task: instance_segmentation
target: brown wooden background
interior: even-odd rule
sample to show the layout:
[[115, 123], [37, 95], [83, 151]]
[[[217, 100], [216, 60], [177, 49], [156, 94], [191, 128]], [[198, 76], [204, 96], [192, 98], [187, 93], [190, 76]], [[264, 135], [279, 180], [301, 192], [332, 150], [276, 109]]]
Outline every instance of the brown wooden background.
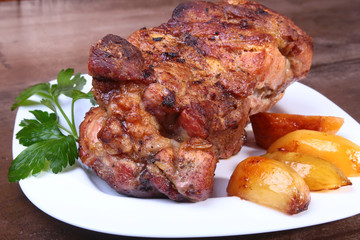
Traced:
[[[0, 1], [0, 151], [1, 155], [0, 182], [0, 239], [130, 239], [85, 230], [60, 222], [37, 209], [23, 194], [18, 184], [7, 182], [7, 172], [12, 160], [11, 146], [15, 113], [9, 110], [14, 99], [21, 90], [36, 83], [45, 82], [55, 78], [60, 69], [71, 67], [77, 72], [87, 73], [87, 58], [90, 45], [107, 33], [113, 33], [126, 37], [132, 32], [144, 26], [151, 27], [168, 20], [173, 9], [180, 1], [176, 0], [136, 0], [132, 1], [118, 0], [53, 0], [39, 1]], [[262, 0], [265, 5], [289, 17], [312, 36], [315, 42], [315, 53], [310, 74], [303, 82], [320, 92], [337, 104], [359, 122], [360, 116], [360, 1], [346, 0]], [[311, 227], [271, 233], [232, 237], [227, 239], [274, 239], [278, 240], [297, 239], [360, 239], [360, 215], [342, 220]]]

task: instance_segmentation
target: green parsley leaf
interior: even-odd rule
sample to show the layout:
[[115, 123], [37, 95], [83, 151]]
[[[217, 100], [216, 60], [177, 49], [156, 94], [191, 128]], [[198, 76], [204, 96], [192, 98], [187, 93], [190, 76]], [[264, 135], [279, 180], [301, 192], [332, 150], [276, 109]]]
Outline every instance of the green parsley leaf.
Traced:
[[[45, 169], [49, 166], [54, 173], [58, 173], [64, 168], [69, 165], [73, 165], [78, 157], [77, 144], [78, 135], [75, 123], [74, 112], [74, 105], [77, 100], [82, 99], [89, 99], [94, 106], [95, 102], [91, 92], [86, 93], [81, 91], [86, 83], [86, 79], [79, 73], [74, 76], [74, 70], [70, 68], [59, 72], [57, 79], [57, 84], [42, 83], [32, 86], [20, 93], [10, 110], [14, 110], [20, 106], [26, 106], [30, 105], [41, 104], [50, 109], [53, 113], [37, 110], [29, 111], [34, 115], [35, 119], [23, 119], [19, 125], [23, 128], [15, 135], [21, 145], [28, 147], [16, 157], [9, 168], [8, 178], [10, 182], [18, 181], [27, 177], [32, 174], [34, 175]], [[72, 99], [70, 118], [65, 112], [57, 98], [62, 94]], [[65, 119], [67, 126], [60, 126], [58, 112]], [[38, 102], [28, 99], [36, 94], [42, 100]]]
[[45, 168], [46, 162], [50, 162], [50, 167], [54, 173], [58, 173], [69, 164], [69, 165], [73, 165], [78, 156], [76, 142], [75, 138], [70, 135], [68, 136], [63, 136], [45, 141], [38, 142], [33, 144], [28, 147], [23, 151], [13, 160], [8, 173], [8, 178], [9, 182], [15, 182], [25, 178], [30, 175], [36, 175]]
[[61, 93], [69, 97], [72, 97], [72, 90], [76, 90], [80, 91], [86, 83], [86, 81], [84, 77], [82, 77], [80, 73], [77, 74], [73, 77], [72, 78], [74, 71], [73, 69], [66, 69], [68, 70], [63, 70], [58, 74], [57, 83], [58, 81], [57, 88], [55, 91], [55, 95], [57, 94], [61, 94]]
[[48, 95], [50, 91], [50, 84], [48, 83], [39, 83], [41, 84], [37, 84], [30, 87], [21, 92], [15, 100], [15, 103], [12, 105], [11, 110], [15, 110], [16, 108], [20, 106], [29, 105], [30, 101], [27, 99], [34, 95], [41, 93], [43, 93], [46, 95]]
[[57, 116], [53, 113], [49, 114], [49, 113], [38, 110], [30, 111], [35, 116], [37, 120], [29, 119], [25, 119], [22, 121], [20, 126], [24, 126], [16, 135], [16, 137], [23, 146], [29, 146], [35, 143], [64, 136], [61, 132], [58, 126], [58, 120]]
[[47, 107], [55, 113], [56, 113], [56, 108], [53, 102], [49, 99], [43, 99], [39, 102], [42, 104]]
[[78, 90], [74, 90], [72, 91], [71, 92], [71, 98], [72, 98], [74, 102], [80, 99], [87, 99], [92, 100], [93, 98], [93, 96], [91, 92], [85, 93]]
[[28, 111], [33, 114], [37, 120], [41, 123], [49, 122], [49, 121], [53, 122], [57, 122], [57, 120], [58, 120], [56, 115], [52, 113], [53, 114], [50, 114], [47, 112], [39, 110], [35, 110], [31, 111]]

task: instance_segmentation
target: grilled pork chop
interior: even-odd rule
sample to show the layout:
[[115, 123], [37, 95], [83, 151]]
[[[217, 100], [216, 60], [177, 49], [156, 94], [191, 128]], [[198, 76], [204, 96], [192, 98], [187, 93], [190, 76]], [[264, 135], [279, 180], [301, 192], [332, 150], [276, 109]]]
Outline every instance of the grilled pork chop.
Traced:
[[174, 11], [171, 19], [166, 23], [150, 29], [143, 28], [133, 33], [127, 40], [115, 35], [107, 35], [91, 47], [88, 65], [89, 74], [93, 76], [93, 87], [92, 91], [99, 106], [89, 111], [80, 127], [79, 153], [81, 160], [118, 192], [137, 197], [159, 197], [164, 196], [177, 201], [199, 201], [207, 199], [211, 194], [213, 186], [214, 172], [219, 158], [228, 158], [240, 151], [245, 139], [245, 127], [251, 114], [268, 110], [281, 98], [286, 88], [293, 82], [306, 76], [310, 68], [313, 51], [312, 39], [289, 19], [255, 2], [236, 0], [224, 0], [216, 3], [204, 2], [192, 2], [180, 4]]

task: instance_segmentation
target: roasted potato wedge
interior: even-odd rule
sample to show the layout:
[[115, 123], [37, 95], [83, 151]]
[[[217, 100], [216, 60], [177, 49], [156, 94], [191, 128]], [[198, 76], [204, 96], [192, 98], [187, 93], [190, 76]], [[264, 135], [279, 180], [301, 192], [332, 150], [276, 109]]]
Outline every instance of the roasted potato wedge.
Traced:
[[340, 187], [353, 184], [351, 182], [339, 168], [332, 163], [323, 159], [305, 154], [293, 152], [281, 151], [277, 151], [265, 154], [263, 157], [274, 159], [280, 161], [294, 169], [305, 181], [311, 191], [316, 191], [325, 190], [336, 189]]
[[227, 187], [227, 192], [229, 196], [236, 196], [249, 201], [276, 209], [291, 215], [306, 210], [310, 201], [310, 191], [304, 180], [296, 171], [279, 161], [258, 156], [249, 157], [238, 164], [230, 179], [229, 183]]
[[278, 139], [268, 148], [268, 152], [271, 153], [277, 151], [281, 151], [298, 152], [321, 158], [331, 162], [341, 169], [347, 177], [351, 177], [360, 176], [360, 147], [346, 138], [337, 135], [329, 134], [317, 131], [307, 130], [296, 130]]
[[309, 130], [313, 130], [325, 132], [331, 134], [335, 134], [341, 127], [343, 125], [344, 119], [339, 117], [327, 116], [311, 116], [291, 114], [279, 113], [275, 113], [261, 112], [250, 117], [251, 122], [256, 142], [260, 146], [266, 149], [276, 140], [286, 134], [296, 130], [304, 129]]

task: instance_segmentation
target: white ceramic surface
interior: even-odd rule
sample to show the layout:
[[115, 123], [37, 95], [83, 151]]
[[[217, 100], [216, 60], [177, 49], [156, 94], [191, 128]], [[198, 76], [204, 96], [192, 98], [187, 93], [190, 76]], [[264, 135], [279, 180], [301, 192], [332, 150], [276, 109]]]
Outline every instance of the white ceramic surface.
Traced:
[[[289, 216], [277, 211], [234, 197], [227, 197], [225, 191], [230, 175], [238, 163], [246, 157], [263, 154], [264, 150], [257, 147], [254, 142], [251, 126], [248, 126], [248, 142], [243, 148], [240, 153], [228, 160], [221, 160], [217, 166], [214, 185], [214, 195], [206, 201], [195, 203], [179, 203], [165, 199], [140, 199], [124, 196], [117, 193], [90, 171], [82, 168], [79, 163], [63, 172], [58, 174], [54, 174], [47, 172], [20, 181], [21, 189], [30, 201], [45, 213], [61, 221], [83, 228], [100, 232], [122, 235], [150, 237], [201, 237], [239, 235], [268, 232], [304, 227], [328, 222], [352, 216], [360, 213], [360, 178], [351, 178], [353, 185], [329, 192], [311, 193], [311, 202], [308, 210], [296, 215]], [[276, 112], [315, 115], [330, 115], [343, 117], [346, 121], [338, 134], [360, 145], [360, 125], [345, 112], [325, 97], [316, 91], [300, 83], [295, 83], [287, 89], [284, 97], [271, 111]], [[91, 106], [87, 100], [76, 103], [76, 114], [77, 126], [81, 122], [85, 114]], [[19, 124], [22, 119], [32, 117], [28, 112], [29, 107], [22, 107], [18, 110], [13, 133], [19, 132]], [[13, 154], [15, 158], [24, 149], [15, 138], [14, 133], [13, 144]], [[70, 100], [64, 98], [60, 100], [69, 111]], [[85, 75], [88, 80], [86, 90], [90, 89], [91, 76]]]

